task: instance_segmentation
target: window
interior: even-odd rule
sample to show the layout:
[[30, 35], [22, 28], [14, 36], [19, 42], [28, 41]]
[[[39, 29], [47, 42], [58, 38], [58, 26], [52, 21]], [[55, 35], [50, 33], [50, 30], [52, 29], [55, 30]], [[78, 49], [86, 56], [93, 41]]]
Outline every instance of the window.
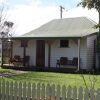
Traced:
[[27, 47], [28, 45], [28, 40], [21, 40], [21, 47]]
[[60, 40], [60, 47], [69, 47], [69, 40]]

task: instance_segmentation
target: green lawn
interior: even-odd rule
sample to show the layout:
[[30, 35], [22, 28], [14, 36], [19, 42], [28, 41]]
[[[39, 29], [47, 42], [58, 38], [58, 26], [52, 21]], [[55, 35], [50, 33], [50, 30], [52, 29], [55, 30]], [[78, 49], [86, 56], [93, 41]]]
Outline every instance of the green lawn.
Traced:
[[4, 69], [0, 67], [0, 73], [12, 73], [16, 71], [14, 70], [8, 69]]
[[[73, 87], [74, 86], [78, 87], [80, 86], [85, 87], [83, 79], [81, 75], [82, 74], [69, 74], [65, 73], [67, 74], [62, 73], [58, 73], [44, 72], [27, 72], [29, 73], [20, 74], [15, 76], [5, 77], [3, 78], [10, 81], [26, 82], [24, 81], [32, 83], [39, 83], [37, 82], [48, 84], [48, 83], [52, 84], [56, 84], [57, 86], [57, 84], [64, 85], [68, 86], [69, 85]], [[94, 80], [93, 78], [94, 76], [96, 80], [95, 87], [96, 88], [98, 88], [99, 87], [100, 89], [100, 75], [93, 75], [95, 76], [91, 75], [84, 75], [86, 82], [89, 88], [91, 86], [91, 82], [89, 81]], [[0, 79], [2, 79], [1, 77]]]

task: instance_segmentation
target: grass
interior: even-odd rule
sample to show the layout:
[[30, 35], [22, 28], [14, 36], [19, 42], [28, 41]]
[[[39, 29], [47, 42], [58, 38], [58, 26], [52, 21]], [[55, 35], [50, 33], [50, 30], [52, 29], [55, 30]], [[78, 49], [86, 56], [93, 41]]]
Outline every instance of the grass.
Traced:
[[[8, 77], [4, 77], [4, 79], [11, 81], [16, 81], [21, 82], [19, 81], [23, 82], [38, 83], [40, 83], [38, 82], [46, 84], [50, 83], [48, 84], [52, 84], [59, 85], [57, 84], [64, 85], [69, 86], [69, 85], [73, 87], [75, 86], [77, 87], [81, 87], [79, 86], [85, 87], [85, 85], [82, 77], [81, 74], [69, 74], [59, 73], [45, 72], [29, 72], [27, 73], [21, 74], [14, 76]], [[94, 80], [94, 76], [96, 80], [95, 88], [96, 88], [100, 87], [100, 75], [93, 75], [95, 76], [91, 75], [84, 75], [86, 82], [87, 86], [90, 87], [91, 87], [91, 82], [89, 81]]]
[[0, 73], [12, 73], [16, 71], [9, 69], [4, 69], [0, 67]]

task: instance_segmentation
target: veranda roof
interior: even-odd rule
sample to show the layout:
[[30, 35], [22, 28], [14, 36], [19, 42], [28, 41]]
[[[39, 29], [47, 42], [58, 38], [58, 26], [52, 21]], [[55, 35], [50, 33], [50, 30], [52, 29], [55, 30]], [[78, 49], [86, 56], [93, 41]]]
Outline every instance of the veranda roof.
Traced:
[[85, 17], [78, 17], [74, 18], [69, 18], [59, 19], [55, 19], [49, 22], [34, 30], [32, 30], [32, 31], [25, 34], [20, 37], [34, 37], [34, 38], [38, 37], [42, 38], [42, 37], [46, 38], [44, 37], [81, 37], [85, 36], [98, 32], [98, 29], [96, 29], [95, 30], [94, 25], [96, 25], [96, 23], [90, 19], [89, 19]]

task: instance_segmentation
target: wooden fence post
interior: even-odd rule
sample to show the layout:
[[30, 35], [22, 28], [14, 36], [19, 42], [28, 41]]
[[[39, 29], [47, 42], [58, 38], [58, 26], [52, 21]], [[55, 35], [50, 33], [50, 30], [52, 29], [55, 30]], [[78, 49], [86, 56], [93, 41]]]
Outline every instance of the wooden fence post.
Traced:
[[37, 86], [37, 96], [36, 100], [40, 100], [40, 83], [38, 83]]
[[18, 100], [21, 100], [22, 98], [22, 83], [20, 81], [18, 89]]
[[77, 100], [77, 90], [76, 85], [73, 89], [72, 99], [75, 100]]
[[0, 98], [2, 98], [2, 92], [1, 89], [2, 91], [1, 81], [0, 79]]
[[36, 84], [34, 82], [32, 85], [32, 100], [36, 100]]
[[17, 81], [15, 81], [14, 86], [14, 100], [17, 100], [18, 98], [18, 85]]
[[45, 94], [46, 94], [45, 90], [45, 86], [46, 85], [42, 84], [41, 95], [41, 100], [45, 100]]
[[98, 88], [96, 92], [96, 100], [100, 100], [100, 88]]
[[30, 100], [31, 96], [31, 85], [29, 81], [28, 85], [27, 94], [27, 100]]
[[6, 99], [5, 98], [5, 80], [3, 80], [2, 83], [2, 100]]
[[9, 96], [10, 100], [13, 100], [13, 80], [10, 84], [10, 98]]
[[60, 85], [57, 85], [57, 89], [56, 96], [56, 100], [60, 100], [61, 96], [61, 90]]
[[51, 89], [50, 84], [47, 84], [46, 91], [46, 100], [51, 100]]
[[84, 100], [89, 100], [90, 94], [88, 89], [86, 87], [84, 91], [85, 92], [84, 95]]
[[22, 89], [23, 93], [23, 100], [26, 100], [26, 86], [27, 88], [26, 83], [25, 81], [23, 84], [23, 91]]
[[95, 91], [94, 89], [90, 89], [90, 100], [95, 100], [94, 90]]
[[72, 90], [70, 85], [68, 88], [67, 95], [67, 99], [70, 100], [72, 99], [71, 94], [72, 94]]
[[2, 85], [2, 100], [6, 99], [5, 98], [5, 80], [3, 78]]
[[6, 89], [5, 96], [6, 94], [5, 99], [5, 100], [9, 100], [9, 83], [10, 82], [6, 81]]
[[60, 100], [66, 100], [66, 86], [64, 84], [62, 87], [62, 99]]
[[55, 85], [53, 84], [51, 88], [51, 100], [55, 100], [56, 99], [55, 96]]
[[80, 87], [78, 93], [79, 93], [78, 96], [78, 100], [83, 100], [83, 89], [84, 88]]

